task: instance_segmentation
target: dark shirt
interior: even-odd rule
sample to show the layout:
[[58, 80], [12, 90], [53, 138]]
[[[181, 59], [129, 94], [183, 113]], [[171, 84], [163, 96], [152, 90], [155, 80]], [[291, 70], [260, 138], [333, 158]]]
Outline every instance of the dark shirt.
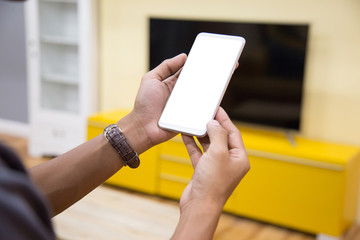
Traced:
[[20, 160], [14, 152], [0, 143], [0, 239], [34, 239], [38, 240], [45, 239], [55, 239], [54, 231], [51, 223], [51, 219], [46, 201], [34, 185]]

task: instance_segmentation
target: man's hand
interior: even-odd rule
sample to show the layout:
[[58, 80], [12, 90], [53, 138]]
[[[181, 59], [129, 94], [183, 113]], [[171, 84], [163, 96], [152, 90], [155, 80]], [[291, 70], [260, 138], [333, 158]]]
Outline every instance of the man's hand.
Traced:
[[[126, 136], [135, 150], [140, 154], [151, 147], [155, 145], [168, 140], [176, 135], [175, 133], [164, 130], [158, 127], [158, 121], [162, 111], [179, 75], [181, 69], [185, 62], [187, 57], [186, 54], [181, 54], [173, 58], [165, 60], [156, 68], [144, 75], [142, 79], [140, 87], [138, 91], [133, 110], [129, 115], [119, 121], [118, 124], [121, 127], [135, 124], [135, 126], [137, 133], [136, 139], [132, 136], [126, 134], [126, 128], [124, 132]], [[134, 126], [130, 134], [133, 135], [134, 131]], [[139, 139], [145, 140], [139, 144]]]
[[197, 200], [204, 201], [208, 199], [213, 199], [223, 206], [233, 191], [240, 181], [248, 171], [250, 167], [245, 149], [240, 132], [231, 121], [223, 109], [219, 108], [215, 120], [210, 121], [207, 126], [209, 135], [199, 140], [203, 148], [204, 154], [199, 148], [192, 137], [183, 135], [183, 139], [194, 167], [194, 173], [191, 181], [183, 193], [180, 203], [180, 208], [184, 207], [192, 201]]
[[192, 179], [185, 189], [180, 200], [180, 208], [181, 214], [179, 223], [172, 239], [212, 239], [223, 207], [233, 191], [241, 180], [249, 170], [250, 166], [244, 146], [240, 132], [231, 121], [223, 109], [220, 107], [214, 120], [210, 121], [207, 126], [208, 136], [199, 140], [203, 148], [204, 154], [196, 144], [193, 138], [183, 134], [183, 139], [191, 159], [194, 169], [194, 173]]

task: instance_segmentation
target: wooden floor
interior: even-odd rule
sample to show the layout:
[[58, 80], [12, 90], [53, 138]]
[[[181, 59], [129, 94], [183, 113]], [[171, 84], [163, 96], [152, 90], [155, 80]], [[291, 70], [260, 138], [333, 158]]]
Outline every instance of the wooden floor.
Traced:
[[[56, 233], [59, 239], [87, 239], [91, 240], [105, 239], [109, 240], [114, 239], [139, 240], [155, 240], [169, 239], [174, 231], [178, 220], [179, 214], [178, 206], [176, 201], [169, 200], [104, 185], [97, 188], [87, 196], [59, 215], [53, 218]], [[310, 240], [316, 239], [315, 236], [264, 223], [242, 218], [224, 213], [221, 217], [214, 239], [219, 240]], [[24, 160], [25, 166], [30, 167], [49, 160], [45, 158], [32, 158], [27, 155], [27, 141], [26, 139], [0, 134], [0, 140], [13, 147]], [[343, 240], [360, 240], [360, 227], [354, 225], [344, 236]]]

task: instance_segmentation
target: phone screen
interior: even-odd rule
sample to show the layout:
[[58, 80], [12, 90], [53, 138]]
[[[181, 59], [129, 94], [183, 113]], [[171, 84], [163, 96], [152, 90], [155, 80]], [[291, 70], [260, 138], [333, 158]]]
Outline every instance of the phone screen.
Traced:
[[213, 118], [221, 101], [241, 53], [245, 43], [245, 39], [241, 37], [207, 33], [199, 33], [196, 38], [173, 90], [167, 102], [159, 121], [159, 126], [166, 129], [195, 136], [202, 136], [206, 134], [206, 128], [207, 122]]

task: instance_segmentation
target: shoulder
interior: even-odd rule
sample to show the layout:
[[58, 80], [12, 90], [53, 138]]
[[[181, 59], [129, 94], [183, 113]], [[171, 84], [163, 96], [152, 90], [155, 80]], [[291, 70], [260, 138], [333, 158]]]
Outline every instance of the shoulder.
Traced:
[[55, 237], [51, 223], [50, 215], [45, 201], [34, 185], [32, 183], [21, 161], [13, 151], [0, 143], [0, 227], [0, 239], [55, 239]]

